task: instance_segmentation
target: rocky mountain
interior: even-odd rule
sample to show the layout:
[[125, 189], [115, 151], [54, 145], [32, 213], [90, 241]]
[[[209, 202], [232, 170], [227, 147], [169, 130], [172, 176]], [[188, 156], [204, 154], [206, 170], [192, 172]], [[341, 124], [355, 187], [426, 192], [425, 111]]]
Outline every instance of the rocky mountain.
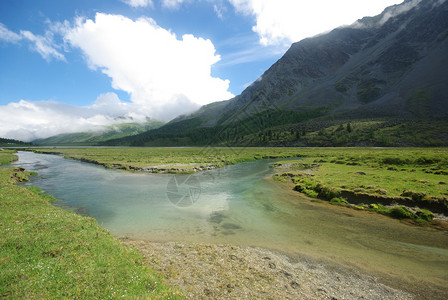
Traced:
[[[306, 39], [293, 44], [288, 51], [255, 82], [239, 95], [230, 100], [208, 104], [190, 116], [181, 116], [161, 128], [125, 139], [112, 141], [112, 143], [138, 145], [226, 144], [241, 145], [241, 140], [250, 145], [314, 145], [315, 137], [330, 135], [343, 124], [350, 123], [352, 128], [361, 130], [357, 139], [346, 137], [338, 144], [382, 144], [374, 135], [379, 130], [394, 135], [400, 132], [413, 131], [411, 124], [429, 127], [425, 129], [438, 144], [446, 144], [448, 139], [442, 130], [447, 129], [444, 121], [448, 116], [448, 0], [406, 0], [402, 4], [389, 7], [379, 16], [362, 18], [350, 26], [338, 28], [326, 34]], [[397, 144], [413, 144], [419, 141], [408, 142], [406, 137]], [[319, 142], [315, 145], [326, 145]]]

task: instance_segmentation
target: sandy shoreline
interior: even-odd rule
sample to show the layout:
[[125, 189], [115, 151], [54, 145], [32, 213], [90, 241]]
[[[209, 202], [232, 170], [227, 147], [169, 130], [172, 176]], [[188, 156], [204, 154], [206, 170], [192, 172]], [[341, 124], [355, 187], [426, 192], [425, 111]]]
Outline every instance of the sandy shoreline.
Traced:
[[253, 299], [417, 299], [410, 294], [382, 284], [377, 278], [338, 266], [325, 265], [302, 258], [298, 261], [293, 261], [285, 255], [268, 249], [253, 247], [207, 244], [198, 244], [169, 242], [161, 243], [135, 239], [124, 238], [120, 240], [127, 246], [138, 249], [144, 256], [145, 262], [148, 266], [164, 275], [167, 283], [182, 290], [188, 299], [240, 299], [244, 298]]

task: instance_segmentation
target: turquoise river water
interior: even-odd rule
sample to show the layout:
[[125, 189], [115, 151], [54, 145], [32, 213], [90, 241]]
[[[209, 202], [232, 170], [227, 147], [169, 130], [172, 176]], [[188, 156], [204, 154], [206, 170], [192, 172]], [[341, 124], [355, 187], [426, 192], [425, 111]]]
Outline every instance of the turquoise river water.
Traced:
[[60, 156], [19, 152], [19, 161], [14, 164], [39, 173], [26, 184], [36, 186], [60, 200], [56, 205], [75, 210], [96, 219], [100, 226], [109, 230], [116, 236], [137, 238], [158, 241], [177, 241], [259, 246], [281, 251], [293, 257], [303, 255], [319, 260], [337, 263], [378, 276], [389, 284], [422, 287], [448, 293], [448, 233], [427, 228], [412, 226], [381, 215], [313, 202], [282, 184], [272, 181], [271, 176], [273, 171], [268, 160], [249, 162], [191, 175], [140, 174], [104, 168], [90, 164], [65, 159]]

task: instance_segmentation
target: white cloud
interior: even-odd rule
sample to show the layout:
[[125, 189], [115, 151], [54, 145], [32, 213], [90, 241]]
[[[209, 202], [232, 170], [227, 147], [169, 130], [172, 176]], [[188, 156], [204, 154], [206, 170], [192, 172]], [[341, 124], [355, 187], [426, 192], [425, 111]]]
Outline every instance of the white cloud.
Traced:
[[224, 15], [224, 14], [226, 11], [226, 7], [221, 5], [215, 4], [214, 3], [213, 8], [215, 13], [219, 19], [223, 19]]
[[167, 120], [174, 117], [179, 113], [187, 113], [202, 105], [221, 100], [229, 99], [234, 96], [228, 91], [229, 81], [211, 76], [211, 66], [220, 60], [220, 56], [215, 54], [215, 48], [211, 41], [196, 37], [192, 35], [184, 35], [181, 39], [177, 39], [176, 35], [165, 29], [160, 27], [151, 18], [141, 18], [134, 21], [123, 16], [98, 13], [94, 20], [78, 19], [74, 27], [65, 33], [65, 40], [73, 46], [78, 47], [83, 51], [91, 69], [100, 70], [111, 78], [113, 88], [125, 91], [131, 95], [132, 102], [148, 112], [151, 117]]
[[152, 7], [153, 5], [153, 4], [152, 0], [123, 0], [121, 1], [127, 4], [132, 7], [136, 8], [141, 7], [145, 7], [149, 6]]
[[139, 106], [131, 103], [126, 103], [121, 101], [115, 93], [107, 93], [99, 96], [93, 105], [84, 107], [75, 106], [51, 101], [30, 101], [22, 100], [18, 102], [14, 102], [4, 106], [0, 106], [0, 137], [17, 139], [25, 141], [31, 141], [40, 138], [44, 138], [63, 133], [72, 133], [93, 130], [95, 131], [102, 130], [107, 126], [114, 124], [126, 122], [144, 122], [146, 118], [145, 112], [142, 112]]
[[337, 1], [331, 0], [312, 0], [307, 1], [297, 0], [280, 0], [276, 1], [268, 0], [228, 0], [239, 13], [256, 16], [256, 24], [252, 29], [260, 36], [260, 42], [264, 45], [289, 44], [293, 42], [322, 33], [343, 25], [348, 25], [365, 16], [372, 16], [381, 13], [385, 7], [403, 2], [403, 0], [341, 0]]
[[185, 2], [189, 2], [191, 0], [161, 0], [162, 6], [165, 7], [169, 8], [174, 9], [178, 8], [181, 4]]
[[61, 53], [55, 49], [55, 46], [53, 40], [52, 34], [49, 32], [47, 32], [46, 36], [35, 35], [29, 31], [21, 31], [21, 36], [26, 39], [33, 43], [32, 49], [40, 54], [45, 60], [49, 61], [53, 58], [58, 60], [65, 61], [65, 56]]
[[0, 24], [0, 40], [7, 41], [5, 42], [15, 43], [21, 40], [22, 38], [21, 36], [7, 29], [5, 25], [1, 23]]
[[420, 3], [423, 0], [413, 0], [404, 4], [390, 9], [385, 13], [383, 17], [380, 21], [379, 24], [381, 25], [385, 23], [391, 18], [398, 15], [408, 11]]
[[65, 56], [56, 49], [57, 47], [53, 39], [53, 34], [50, 30], [46, 32], [45, 36], [35, 35], [29, 31], [20, 31], [20, 34], [18, 34], [7, 29], [7, 28], [4, 24], [0, 23], [0, 40], [12, 43], [17, 43], [24, 40], [32, 43], [31, 50], [38, 52], [46, 61], [50, 61], [53, 58], [58, 60], [65, 61]]

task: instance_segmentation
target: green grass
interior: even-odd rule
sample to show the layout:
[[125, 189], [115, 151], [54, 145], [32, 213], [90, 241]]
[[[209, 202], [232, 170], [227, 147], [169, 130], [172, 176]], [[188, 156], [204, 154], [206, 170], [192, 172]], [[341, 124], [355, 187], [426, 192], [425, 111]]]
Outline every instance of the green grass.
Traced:
[[184, 173], [193, 172], [201, 167], [219, 167], [240, 162], [249, 161], [265, 158], [282, 158], [295, 157], [300, 155], [300, 151], [296, 148], [87, 148], [81, 149], [77, 148], [75, 149], [33, 149], [38, 153], [56, 153], [61, 154], [68, 158], [99, 164], [109, 168], [113, 168], [129, 170], [139, 170], [143, 168], [157, 168], [156, 172], [177, 173]]
[[[387, 195], [394, 197], [400, 196], [406, 191], [411, 191], [414, 193], [422, 193], [424, 196], [447, 197], [447, 186], [439, 183], [447, 179], [445, 175], [438, 175], [433, 172], [427, 173], [432, 167], [415, 166], [404, 165], [398, 168], [393, 166], [386, 165], [382, 166], [358, 165], [351, 165], [330, 162], [322, 164], [314, 179], [324, 184], [332, 186], [336, 188], [371, 194]], [[439, 167], [435, 167], [439, 171]]]
[[[77, 214], [54, 207], [49, 204], [49, 198], [43, 195], [41, 191], [35, 188], [27, 189], [16, 184], [17, 177], [23, 179], [30, 174], [18, 168], [6, 168], [2, 167], [0, 174], [0, 297], [15, 299], [41, 298], [46, 299], [74, 298], [105, 299], [124, 297], [129, 298], [142, 298], [171, 299], [179, 298], [179, 292], [164, 285], [158, 275], [143, 265], [143, 258], [139, 253], [124, 246], [107, 231], [99, 227], [94, 219], [77, 215]], [[1, 151], [0, 156], [1, 161], [6, 162], [14, 159], [12, 152]]]
[[17, 161], [18, 158], [14, 154], [15, 151], [13, 150], [2, 150], [4, 151], [0, 151], [0, 165], [5, 165], [9, 164], [14, 161]]
[[[311, 197], [323, 199], [338, 205], [347, 205], [347, 201], [341, 198], [344, 192], [359, 198], [378, 199], [378, 201], [389, 202], [400, 201], [410, 206], [435, 207], [441, 212], [446, 214], [448, 207], [448, 149], [441, 148], [315, 148], [301, 149], [301, 154], [307, 158], [300, 161], [277, 162], [277, 167], [281, 168], [285, 164], [288, 170], [276, 176], [281, 182], [289, 177], [296, 185], [295, 189]], [[409, 218], [421, 221], [430, 221], [435, 216], [427, 209], [408, 212], [401, 207], [393, 208], [385, 208], [380, 204], [369, 205], [351, 205], [356, 208], [372, 210], [398, 218]], [[303, 170], [305, 166], [309, 166], [308, 170]]]

